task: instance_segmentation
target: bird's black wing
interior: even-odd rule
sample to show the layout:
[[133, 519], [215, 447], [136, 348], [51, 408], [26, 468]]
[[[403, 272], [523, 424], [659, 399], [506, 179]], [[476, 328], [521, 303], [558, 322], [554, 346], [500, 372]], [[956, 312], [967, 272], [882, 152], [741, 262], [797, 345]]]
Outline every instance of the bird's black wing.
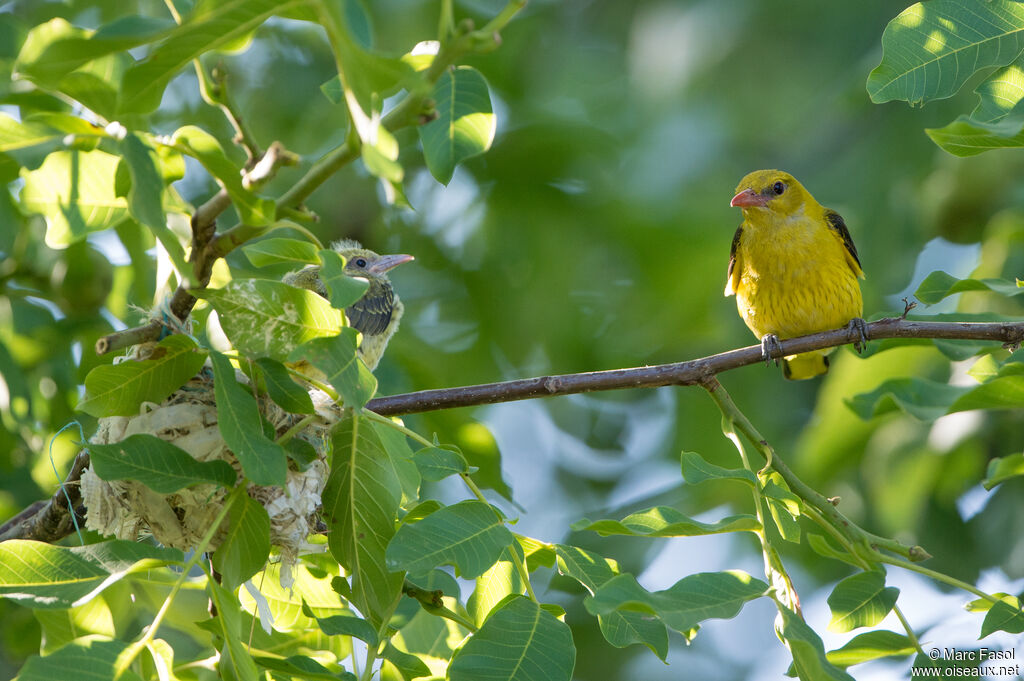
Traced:
[[856, 247], [853, 241], [849, 231], [842, 217], [838, 213], [826, 209], [825, 216], [830, 226], [838, 235], [841, 239], [845, 247], [859, 267], [863, 269], [860, 262]]
[[737, 229], [731, 244], [730, 257], [727, 272], [727, 280], [731, 280], [736, 262], [736, 258], [742, 232], [742, 224]]
[[346, 315], [349, 321], [350, 325], [365, 335], [376, 335], [384, 332], [390, 322], [394, 306], [394, 295], [391, 286], [372, 281], [369, 291], [361, 299], [346, 309]]

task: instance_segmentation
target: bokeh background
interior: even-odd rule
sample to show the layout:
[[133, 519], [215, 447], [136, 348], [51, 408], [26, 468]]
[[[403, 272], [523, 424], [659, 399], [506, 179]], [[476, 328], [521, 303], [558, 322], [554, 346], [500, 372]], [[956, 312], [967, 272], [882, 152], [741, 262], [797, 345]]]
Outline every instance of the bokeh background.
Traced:
[[[411, 211], [386, 204], [376, 181], [358, 164], [346, 168], [309, 199], [322, 240], [355, 237], [377, 251], [413, 253], [417, 261], [392, 273], [407, 314], [377, 374], [383, 394], [534, 376], [681, 361], [755, 343], [723, 292], [730, 241], [741, 216], [727, 205], [738, 178], [759, 167], [790, 170], [823, 203], [845, 216], [863, 261], [865, 312], [869, 318], [903, 312], [902, 301], [930, 271], [1011, 277], [1024, 275], [1024, 154], [1008, 150], [960, 160], [937, 149], [923, 132], [974, 108], [970, 83], [957, 97], [923, 108], [871, 104], [863, 84], [881, 56], [881, 30], [908, 3], [726, 0], [530, 1], [493, 54], [469, 60], [488, 79], [499, 127], [492, 150], [462, 166], [446, 188], [428, 174], [413, 129], [399, 132]], [[876, 533], [922, 544], [935, 556], [929, 565], [994, 592], [1024, 589], [1024, 489], [1019, 479], [987, 494], [979, 485], [988, 459], [1024, 449], [1020, 412], [960, 414], [925, 424], [899, 412], [864, 422], [844, 402], [892, 377], [917, 376], [961, 382], [970, 363], [953, 365], [931, 346], [916, 346], [860, 357], [841, 349], [824, 380], [787, 383], [775, 367], [751, 366], [722, 375], [721, 381], [774, 447], [817, 490], [842, 497], [843, 511]], [[616, 559], [649, 589], [663, 589], [693, 571], [739, 568], [760, 576], [762, 561], [752, 537], [619, 539], [566, 531], [579, 518], [617, 517], [661, 503], [707, 520], [747, 507], [749, 494], [725, 485], [683, 486], [679, 470], [679, 452], [692, 450], [723, 466], [739, 465], [734, 448], [721, 434], [717, 409], [700, 388], [664, 388], [532, 401], [408, 417], [407, 424], [490, 462], [494, 486], [505, 480], [522, 511], [492, 495], [509, 513], [521, 517], [516, 530], [546, 541], [569, 541]], [[6, 193], [0, 197], [0, 358], [9, 380], [18, 371], [30, 394], [6, 391], [0, 439], [0, 519], [51, 493], [74, 451], [72, 432], [48, 447], [54, 432], [74, 419], [95, 427], [74, 410], [84, 373], [99, 361], [89, 351], [97, 336], [136, 322], [155, 299], [153, 243], [130, 232], [101, 234], [65, 253], [46, 249], [39, 220], [21, 216]], [[261, 145], [277, 139], [309, 163], [344, 139], [345, 114], [318, 91], [333, 74], [333, 59], [318, 27], [275, 19], [238, 52], [219, 55], [232, 94]], [[736, 620], [709, 622], [689, 647], [675, 634], [668, 667], [643, 648], [614, 649], [604, 641], [572, 583], [555, 577], [543, 597], [564, 604], [577, 641], [577, 679], [779, 679], [789, 656], [773, 635], [771, 603], [750, 604]], [[900, 603], [924, 640], [938, 646], [974, 645], [982, 618], [962, 612], [968, 598], [894, 569], [888, 581], [904, 590]], [[55, 15], [89, 28], [126, 13], [164, 15], [158, 1], [0, 2], [0, 58], [9, 70], [19, 23], [31, 26]], [[439, 2], [376, 0], [368, 3], [378, 48], [398, 54], [435, 35]], [[828, 634], [827, 586], [849, 573], [845, 565], [818, 557], [805, 546], [790, 545], [786, 554], [811, 623], [834, 649], [853, 636]], [[159, 133], [196, 122], [226, 140], [231, 134], [221, 114], [201, 102], [191, 70], [174, 80], [163, 101]], [[38, 630], [29, 611], [0, 600], [0, 678], [38, 648]], [[1021, 315], [1020, 304], [989, 294], [966, 294], [914, 313], [958, 312]], [[178, 191], [197, 206], [217, 188], [192, 164]], [[852, 670], [858, 679], [895, 679], [906, 668], [881, 662]], [[458, 15], [486, 19], [501, 2], [457, 2]], [[265, 193], [277, 196], [300, 176], [303, 167], [283, 170]], [[0, 105], [13, 107], [30, 95], [4, 83]], [[257, 274], [240, 255], [230, 257], [236, 275]], [[989, 648], [1017, 643], [993, 635]]]

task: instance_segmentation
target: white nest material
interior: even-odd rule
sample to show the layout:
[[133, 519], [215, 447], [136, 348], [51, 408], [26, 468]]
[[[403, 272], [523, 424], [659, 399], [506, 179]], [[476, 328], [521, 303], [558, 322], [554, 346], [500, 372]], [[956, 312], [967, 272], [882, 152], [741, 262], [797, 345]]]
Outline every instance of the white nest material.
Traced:
[[[133, 540], [144, 534], [150, 534], [163, 545], [187, 551], [197, 546], [220, 512], [228, 490], [212, 484], [198, 484], [164, 496], [133, 480], [106, 481], [99, 478], [90, 467], [83, 472], [81, 479], [82, 498], [87, 509], [86, 527], [107, 536]], [[90, 441], [96, 444], [116, 443], [133, 434], [147, 433], [174, 444], [200, 461], [223, 459], [240, 472], [240, 464], [221, 437], [218, 426], [212, 375], [205, 369], [159, 405], [145, 404], [140, 414], [131, 417], [115, 416], [100, 419], [98, 432]], [[337, 408], [325, 403], [320, 395], [313, 395], [320, 418], [297, 436], [313, 444], [319, 456], [302, 472], [289, 467], [285, 487], [249, 485], [247, 494], [266, 508], [269, 515], [271, 545], [277, 548], [282, 562], [281, 586], [291, 587], [291, 569], [318, 521], [322, 491], [329, 471], [324, 456], [324, 440], [328, 429], [338, 418]], [[279, 435], [297, 422], [298, 417], [283, 411], [269, 400], [260, 399], [260, 409]], [[216, 533], [207, 549], [212, 552], [220, 545], [226, 532], [225, 528]], [[148, 350], [142, 347], [132, 358], [144, 357]]]

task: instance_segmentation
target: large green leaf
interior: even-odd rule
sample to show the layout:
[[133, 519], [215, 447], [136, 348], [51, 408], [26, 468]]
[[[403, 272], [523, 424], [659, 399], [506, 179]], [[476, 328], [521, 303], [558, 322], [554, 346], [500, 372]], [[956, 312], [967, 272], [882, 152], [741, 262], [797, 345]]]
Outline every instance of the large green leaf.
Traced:
[[468, 500], [435, 511], [416, 523], [403, 525], [391, 541], [386, 554], [388, 565], [391, 569], [418, 573], [446, 564], [455, 565], [457, 574], [466, 579], [476, 578], [494, 564], [514, 539], [502, 520], [491, 506], [480, 501]]
[[158, 231], [166, 229], [166, 216], [163, 206], [164, 181], [158, 169], [159, 161], [155, 150], [134, 133], [128, 133], [120, 142], [120, 149], [131, 176], [131, 187], [128, 193], [128, 207], [131, 214], [140, 223]]
[[845, 633], [859, 627], [874, 626], [883, 620], [893, 608], [899, 595], [899, 588], [885, 586], [885, 574], [872, 571], [853, 575], [839, 582], [828, 597], [828, 603], [832, 612], [832, 617], [828, 627], [830, 631]]
[[942, 271], [935, 271], [928, 275], [920, 284], [914, 294], [921, 302], [931, 305], [957, 293], [968, 291], [977, 291], [988, 290], [1007, 296], [1012, 296], [1024, 293], [1024, 287], [1020, 287], [1016, 282], [1003, 279], [958, 279]]
[[[617, 647], [623, 647], [637, 643], [645, 645], [664, 662], [668, 653], [668, 633], [664, 623], [641, 612], [622, 610], [616, 610], [597, 617], [602, 633], [608, 642]], [[607, 559], [574, 546], [556, 545], [558, 572], [578, 581], [593, 595], [599, 588], [619, 574], [618, 566], [613, 560]]]
[[254, 267], [263, 267], [268, 265], [284, 263], [294, 265], [315, 264], [319, 262], [316, 245], [308, 241], [289, 238], [268, 238], [249, 243], [242, 247], [242, 251]]
[[278, 361], [268, 357], [256, 359], [256, 364], [260, 369], [268, 394], [277, 405], [289, 412], [294, 413], [312, 414], [315, 410], [309, 393], [293, 380], [286, 367]]
[[1024, 50], [1024, 4], [1011, 0], [933, 0], [914, 4], [893, 19], [885, 29], [882, 36], [883, 56], [881, 62], [869, 75], [867, 88], [872, 100], [878, 103], [899, 99], [914, 105], [951, 96], [980, 69], [1007, 65]]
[[142, 401], [160, 403], [197, 373], [204, 363], [206, 355], [189, 337], [182, 335], [171, 335], [161, 341], [147, 360], [130, 360], [114, 365], [101, 365], [91, 370], [85, 380], [86, 394], [76, 409], [98, 417], [117, 415], [126, 416], [137, 414]]
[[416, 452], [413, 457], [416, 466], [424, 480], [433, 481], [438, 481], [450, 476], [472, 472], [461, 452], [451, 448], [441, 447], [426, 447]]
[[986, 490], [990, 490], [1007, 479], [1020, 476], [1024, 476], [1024, 454], [1018, 453], [1002, 457], [997, 457], [990, 460], [983, 484]]
[[775, 626], [778, 634], [790, 651], [793, 658], [793, 667], [798, 677], [803, 681], [854, 681], [853, 677], [833, 665], [826, 656], [823, 643], [817, 633], [798, 615], [788, 608], [779, 606], [779, 623]]
[[64, 132], [53, 128], [42, 121], [34, 120], [19, 121], [4, 113], [0, 113], [0, 152], [6, 152], [38, 145], [59, 140], [65, 136]]
[[1017, 373], [1017, 363], [1006, 366], [1000, 374], [975, 387], [950, 385], [926, 379], [912, 378], [889, 379], [871, 392], [859, 394], [846, 402], [862, 418], [867, 419], [893, 411], [898, 408], [923, 421], [930, 421], [946, 414], [977, 409], [1011, 409], [1024, 407], [1024, 374]]
[[[282, 632], [303, 631], [314, 631], [318, 628], [315, 617], [328, 618], [337, 615], [352, 615], [341, 597], [331, 586], [333, 575], [318, 569], [313, 572], [310, 567], [301, 562], [290, 569], [291, 582], [282, 587], [282, 564], [276, 561], [269, 564], [252, 578], [252, 583], [257, 585], [273, 619], [275, 629]], [[244, 589], [239, 592], [241, 606], [249, 613], [257, 613], [257, 603], [248, 591]]]
[[434, 178], [446, 185], [450, 182], [457, 164], [489, 149], [496, 131], [496, 119], [492, 110], [487, 83], [481, 74], [471, 67], [463, 66], [445, 71], [435, 84], [432, 95], [436, 103], [437, 118], [429, 123], [418, 128], [427, 165]]
[[518, 542], [514, 542], [502, 551], [497, 561], [482, 574], [477, 577], [474, 590], [465, 607], [478, 627], [482, 625], [496, 605], [510, 595], [524, 593], [526, 586], [521, 574], [515, 564], [514, 560], [524, 561], [524, 553]]
[[270, 519], [267, 511], [261, 504], [244, 493], [239, 493], [234, 496], [229, 513], [229, 522], [228, 531], [212, 556], [213, 566], [221, 576], [223, 585], [230, 590], [236, 588], [265, 566], [270, 550]]
[[119, 18], [94, 32], [74, 27], [63, 19], [56, 18], [35, 27], [29, 32], [20, 52], [15, 67], [18, 74], [44, 86], [55, 87], [64, 77], [90, 61], [109, 54], [123, 52], [161, 37], [175, 27], [173, 21], [169, 19], [142, 16], [133, 14]]
[[989, 609], [982, 624], [980, 638], [983, 638], [996, 631], [1003, 631], [1014, 634], [1024, 633], [1024, 616], [1019, 599], [1013, 596], [1006, 595]]
[[88, 444], [92, 469], [103, 480], [118, 480], [129, 479], [138, 480], [159, 494], [170, 494], [182, 488], [200, 483], [212, 483], [228, 488], [234, 486], [237, 476], [230, 464], [222, 460], [198, 461], [187, 452], [172, 444], [150, 434], [140, 433], [129, 436], [116, 444]]
[[668, 589], [650, 593], [639, 585], [633, 575], [621, 574], [606, 582], [584, 601], [585, 608], [593, 615], [603, 615], [619, 610], [639, 612], [657, 616], [668, 626], [690, 638], [700, 622], [709, 618], [728, 619], [734, 617], [745, 603], [765, 595], [769, 588], [764, 582], [740, 571], [725, 571], [721, 572], [697, 573], [685, 577]]
[[30, 540], [8, 540], [0, 544], [0, 596], [23, 602], [37, 608], [70, 608], [85, 603], [108, 586], [130, 574], [169, 564], [183, 563], [182, 552], [172, 549], [161, 548], [129, 541], [113, 540], [85, 546], [63, 547]]
[[629, 515], [621, 521], [607, 519], [595, 521], [584, 519], [572, 524], [572, 529], [594, 531], [603, 536], [618, 535], [659, 537], [678, 536], [696, 536], [737, 531], [759, 531], [762, 525], [754, 516], [745, 514], [730, 516], [713, 523], [705, 523], [691, 518], [671, 507], [660, 506]]
[[257, 28], [271, 16], [297, 6], [306, 5], [305, 0], [220, 0], [216, 2], [200, 2], [182, 24], [168, 34], [149, 55], [126, 73], [123, 80], [124, 97], [121, 107], [122, 113], [148, 113], [159, 106], [164, 90], [171, 79], [194, 59], [205, 53], [228, 45]]
[[[926, 134], [940, 147], [953, 155], [962, 157], [973, 156], [992, 149], [1009, 148], [1018, 148], [1024, 146], [1024, 119], [1014, 116], [995, 122], [976, 121], [968, 116], [961, 116], [944, 127], [926, 129]], [[964, 290], [979, 290], [977, 289], [960, 289]]]
[[331, 438], [333, 452], [331, 473], [323, 493], [323, 506], [330, 530], [328, 535], [330, 551], [351, 574], [354, 605], [376, 626], [389, 615], [400, 597], [403, 579], [402, 572], [391, 572], [385, 561], [385, 553], [389, 542], [395, 534], [395, 525], [401, 494], [401, 484], [378, 434], [370, 423], [351, 414], [334, 427]]
[[223, 645], [218, 664], [221, 675], [239, 681], [258, 681], [258, 672], [249, 647], [241, 637], [242, 630], [241, 621], [241, 608], [238, 600], [234, 593], [214, 580], [208, 580], [207, 584], [211, 603], [216, 609], [218, 616], [209, 621]]
[[885, 657], [912, 655], [917, 649], [906, 635], [884, 630], [876, 630], [860, 634], [852, 639], [840, 648], [827, 653], [827, 659], [831, 664], [843, 668], [864, 662]]
[[342, 312], [331, 307], [329, 303], [314, 292], [298, 288], [276, 281], [258, 279], [236, 280], [229, 281], [223, 288], [194, 291], [197, 297], [207, 299], [217, 312], [221, 326], [234, 347], [251, 358], [268, 357], [285, 361], [293, 349], [313, 338], [335, 335], [344, 324]]
[[52, 248], [63, 248], [93, 232], [113, 227], [128, 216], [128, 205], [125, 198], [116, 195], [115, 178], [119, 157], [98, 150], [90, 151], [65, 150], [50, 153], [39, 168], [30, 171], [22, 170], [22, 177], [25, 183], [20, 196], [22, 204], [27, 211], [42, 214], [47, 220], [46, 244]]
[[212, 352], [211, 357], [214, 374], [218, 426], [224, 440], [238, 459], [246, 479], [258, 485], [285, 485], [287, 470], [287, 459], [285, 449], [264, 434], [262, 418], [256, 400], [251, 393], [240, 385], [236, 379], [234, 369], [228, 359], [220, 353]]
[[510, 596], [502, 606], [494, 611], [481, 628], [455, 653], [448, 671], [449, 681], [557, 681], [570, 679], [574, 668], [576, 652], [569, 627], [535, 603], [521, 596]]
[[[129, 644], [121, 641], [108, 640], [104, 637], [94, 635], [80, 638], [71, 642], [48, 655], [30, 657], [17, 676], [19, 681], [54, 681], [54, 679], [111, 679], [115, 677], [115, 668], [119, 655], [127, 649]], [[140, 677], [130, 670], [117, 677], [121, 681], [141, 681]]]

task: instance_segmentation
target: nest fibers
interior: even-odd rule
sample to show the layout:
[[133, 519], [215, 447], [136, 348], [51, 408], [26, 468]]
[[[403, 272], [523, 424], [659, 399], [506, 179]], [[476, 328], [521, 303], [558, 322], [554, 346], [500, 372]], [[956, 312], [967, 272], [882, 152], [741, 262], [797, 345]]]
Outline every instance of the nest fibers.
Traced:
[[[150, 534], [163, 545], [187, 551], [197, 546], [218, 515], [229, 490], [213, 484], [202, 483], [162, 496], [135, 480], [107, 481], [99, 478], [90, 467], [83, 472], [81, 479], [82, 498], [87, 510], [86, 527], [107, 536], [133, 540], [144, 534]], [[138, 433], [151, 434], [179, 447], [199, 461], [225, 460], [238, 472], [241, 466], [222, 438], [218, 428], [213, 379], [205, 368], [160, 405], [144, 404], [140, 414], [131, 417], [115, 416], [100, 419], [98, 432], [90, 441], [96, 444], [112, 444]], [[317, 523], [323, 489], [328, 473], [324, 454], [326, 432], [339, 416], [326, 399], [316, 400], [320, 418], [297, 436], [311, 442], [319, 456], [303, 471], [288, 469], [285, 487], [249, 485], [248, 495], [263, 505], [269, 514], [271, 544], [278, 549], [282, 561], [281, 582], [286, 589], [292, 583], [291, 568]], [[298, 422], [297, 417], [284, 411], [265, 398], [260, 398], [260, 411], [279, 435]], [[214, 551], [224, 539], [227, 529], [222, 527], [213, 537], [207, 550]], [[139, 346], [132, 352], [131, 359], [145, 359], [151, 351], [148, 346]]]

